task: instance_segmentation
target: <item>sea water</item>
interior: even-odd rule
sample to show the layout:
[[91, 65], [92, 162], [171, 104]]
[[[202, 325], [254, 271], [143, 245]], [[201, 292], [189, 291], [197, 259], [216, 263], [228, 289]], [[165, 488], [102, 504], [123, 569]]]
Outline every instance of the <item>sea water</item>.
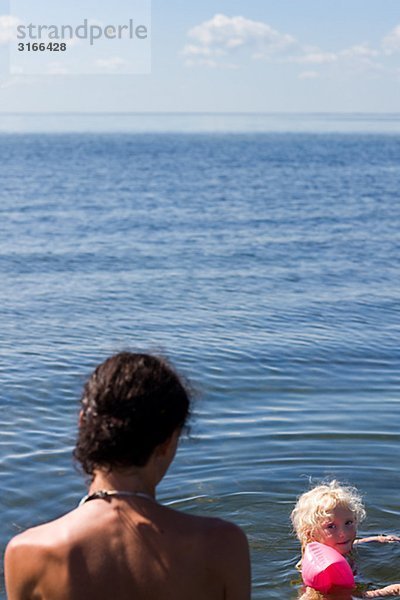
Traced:
[[[399, 532], [400, 300], [400, 140], [399, 121], [394, 118], [394, 133], [382, 117], [380, 127], [332, 131], [332, 123], [308, 132], [288, 121], [284, 131], [243, 124], [232, 133], [210, 125], [200, 132], [176, 133], [171, 125], [151, 133], [132, 130], [127, 119], [126, 132], [104, 120], [103, 131], [86, 131], [90, 118], [80, 117], [80, 130], [39, 133], [35, 117], [25, 118], [28, 133], [8, 131], [6, 126], [0, 136], [0, 333], [1, 413], [0, 417], [1, 549], [13, 534], [73, 509], [85, 491], [85, 481], [71, 460], [83, 381], [96, 364], [111, 353], [125, 349], [164, 353], [197, 389], [190, 434], [182, 441], [174, 464], [159, 488], [159, 500], [182, 511], [228, 519], [245, 528], [252, 554], [253, 599], [296, 599], [298, 592], [296, 565], [300, 548], [291, 531], [289, 516], [298, 495], [313, 481], [334, 477], [358, 486], [364, 494], [368, 517], [360, 533]], [[399, 579], [400, 547], [375, 545], [360, 549], [360, 567], [363, 580], [379, 586]]]

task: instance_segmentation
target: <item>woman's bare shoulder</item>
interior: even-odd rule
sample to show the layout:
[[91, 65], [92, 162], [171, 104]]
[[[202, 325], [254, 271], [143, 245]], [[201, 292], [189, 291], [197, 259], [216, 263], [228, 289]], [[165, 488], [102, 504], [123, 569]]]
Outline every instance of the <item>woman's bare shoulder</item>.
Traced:
[[237, 525], [229, 521], [216, 517], [189, 514], [168, 509], [170, 511], [167, 517], [167, 522], [177, 531], [196, 536], [218, 553], [224, 550], [231, 550], [237, 547], [246, 549], [248, 545], [247, 538], [242, 529]]
[[44, 550], [54, 545], [55, 542], [60, 542], [65, 535], [76, 520], [76, 510], [71, 512], [46, 523], [37, 525], [26, 530], [18, 534], [11, 539], [7, 546], [8, 553], [13, 552], [22, 552], [25, 550], [29, 551], [32, 548]]

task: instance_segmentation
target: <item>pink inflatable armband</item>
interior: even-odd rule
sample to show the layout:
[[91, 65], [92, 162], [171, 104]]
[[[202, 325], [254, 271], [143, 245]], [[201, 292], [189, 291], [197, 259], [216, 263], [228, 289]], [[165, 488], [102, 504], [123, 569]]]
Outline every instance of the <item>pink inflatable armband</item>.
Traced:
[[305, 585], [323, 593], [327, 592], [334, 586], [339, 586], [347, 588], [351, 588], [355, 585], [353, 572], [345, 557], [343, 556], [333, 548], [317, 542], [312, 542], [307, 545], [302, 560], [302, 577]]

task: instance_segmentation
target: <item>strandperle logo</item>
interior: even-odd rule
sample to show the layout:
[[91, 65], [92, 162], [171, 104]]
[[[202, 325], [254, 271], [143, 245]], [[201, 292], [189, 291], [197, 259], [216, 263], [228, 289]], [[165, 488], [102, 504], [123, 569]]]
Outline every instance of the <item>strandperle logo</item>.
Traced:
[[41, 24], [17, 25], [17, 38], [20, 40], [71, 40], [75, 38], [83, 40], [89, 40], [91, 46], [95, 44], [96, 40], [105, 39], [129, 39], [144, 40], [148, 38], [148, 29], [146, 25], [142, 24], [135, 24], [133, 19], [129, 19], [128, 24], [110, 25], [103, 26], [96, 24], [89, 24], [89, 19], [84, 19], [80, 25], [74, 27], [70, 25], [52, 25]]

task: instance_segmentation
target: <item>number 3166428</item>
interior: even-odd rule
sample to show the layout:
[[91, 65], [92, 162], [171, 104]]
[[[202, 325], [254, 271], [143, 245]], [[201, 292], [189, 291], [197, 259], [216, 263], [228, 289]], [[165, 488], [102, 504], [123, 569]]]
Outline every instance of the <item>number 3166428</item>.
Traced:
[[66, 51], [67, 47], [66, 43], [53, 42], [45, 43], [39, 43], [35, 42], [33, 43], [27, 42], [29, 43], [18, 43], [18, 51], [23, 52], [23, 51], [42, 52], [46, 51], [57, 52], [62, 52]]

